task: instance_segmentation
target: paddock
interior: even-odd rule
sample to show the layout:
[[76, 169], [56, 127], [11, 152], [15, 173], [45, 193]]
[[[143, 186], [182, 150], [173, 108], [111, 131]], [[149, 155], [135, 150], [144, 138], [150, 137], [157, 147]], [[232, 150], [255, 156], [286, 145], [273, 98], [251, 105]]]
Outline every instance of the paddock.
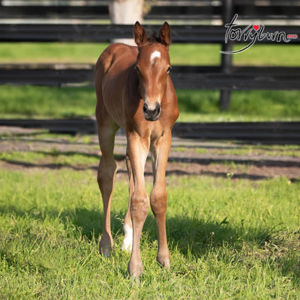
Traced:
[[[94, 118], [95, 94], [90, 87], [95, 60], [111, 38], [132, 37], [132, 26], [108, 25], [108, 1], [87, 1], [88, 7], [81, 6], [82, 0], [60, 5], [48, 0], [41, 6], [14, 0], [2, 0], [0, 15], [0, 117], [0, 298], [79, 299], [182, 299], [297, 299], [300, 294], [300, 220], [299, 78], [298, 39], [275, 46], [266, 39], [234, 60], [219, 51], [233, 51], [231, 43], [225, 44], [226, 25], [237, 10], [244, 25], [252, 24], [255, 32], [260, 25], [252, 21], [258, 19], [269, 25], [266, 30], [271, 33], [281, 31], [299, 37], [299, 4], [293, 1], [254, 1], [174, 1], [171, 10], [166, 1], [155, 1], [146, 21], [155, 24], [161, 23], [161, 19], [172, 20], [173, 40], [171, 59], [174, 63], [171, 75], [176, 86], [181, 115], [175, 128], [166, 174], [168, 192], [167, 229], [168, 245], [171, 256], [171, 269], [163, 269], [155, 261], [158, 246], [155, 218], [149, 211], [141, 239], [141, 255], [145, 267], [138, 283], [128, 276], [129, 254], [120, 250], [124, 236], [122, 228], [128, 201], [128, 186], [125, 159], [126, 151], [125, 138], [122, 132], [117, 135], [114, 156], [118, 166], [111, 210], [114, 250], [109, 260], [99, 256], [98, 245], [103, 229], [103, 209], [96, 181], [97, 167], [102, 155], [95, 134]], [[148, 156], [145, 170], [146, 190], [149, 195], [152, 187], [152, 167]], [[37, 24], [30, 24], [30, 19], [39, 18]]]
[[[116, 244], [111, 259], [105, 259], [98, 255], [98, 243], [102, 230], [102, 210], [98, 188], [95, 183], [96, 171], [100, 155], [96, 137], [92, 135], [54, 135], [43, 131], [15, 129], [0, 128], [1, 210], [0, 220], [1, 264], [1, 294], [10, 297], [70, 298], [90, 297], [113, 298], [185, 297], [236, 298], [296, 298], [299, 293], [299, 232], [300, 146], [254, 145], [236, 142], [211, 141], [207, 142], [174, 138], [167, 170], [168, 194], [167, 231], [172, 261], [172, 269], [164, 270], [155, 261], [157, 242], [154, 216], [150, 212], [145, 224], [141, 242], [141, 253], [144, 263], [144, 272], [138, 285], [133, 284], [127, 272], [128, 254], [120, 251], [123, 235], [122, 227], [127, 205], [127, 175], [124, 161], [125, 149], [125, 139], [121, 135], [116, 138], [115, 157], [119, 167], [112, 204], [112, 233]], [[150, 161], [146, 162], [146, 186], [149, 193], [152, 185]]]

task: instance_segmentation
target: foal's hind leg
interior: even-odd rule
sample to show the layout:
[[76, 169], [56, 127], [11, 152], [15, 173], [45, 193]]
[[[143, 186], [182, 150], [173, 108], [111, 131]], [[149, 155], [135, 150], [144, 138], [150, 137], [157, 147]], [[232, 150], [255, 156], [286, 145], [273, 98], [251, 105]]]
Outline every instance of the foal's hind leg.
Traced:
[[101, 239], [99, 243], [99, 252], [105, 257], [109, 256], [112, 250], [113, 246], [113, 241], [111, 233], [110, 208], [114, 184], [116, 171], [117, 171], [117, 166], [113, 156], [114, 141], [115, 135], [117, 128], [112, 122], [107, 122], [104, 124], [98, 124], [98, 131], [100, 148], [102, 153], [102, 158], [101, 158], [98, 170], [98, 184], [102, 195], [104, 215], [103, 233]]

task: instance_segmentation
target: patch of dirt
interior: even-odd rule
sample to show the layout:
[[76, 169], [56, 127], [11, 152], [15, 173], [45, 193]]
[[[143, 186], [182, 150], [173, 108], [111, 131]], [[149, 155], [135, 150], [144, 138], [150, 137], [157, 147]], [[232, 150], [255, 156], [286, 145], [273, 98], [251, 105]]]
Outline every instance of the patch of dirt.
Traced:
[[[242, 144], [215, 142], [207, 142], [174, 138], [167, 167], [167, 175], [174, 175], [178, 176], [187, 175], [192, 175], [222, 177], [228, 177], [233, 179], [243, 178], [253, 180], [267, 179], [282, 176], [294, 181], [300, 181], [300, 155], [294, 156], [276, 156], [264, 155], [260, 148], [260, 155], [218, 154], [231, 149], [242, 149], [246, 146]], [[76, 163], [62, 164], [55, 162], [54, 158], [62, 155], [69, 156], [80, 154], [87, 157], [100, 158], [99, 146], [96, 136], [70, 138], [61, 136], [57, 137], [53, 136], [39, 137], [39, 132], [22, 131], [18, 130], [7, 135], [0, 137], [0, 153], [21, 152], [31, 152], [49, 155], [49, 157], [35, 162], [22, 161], [17, 159], [11, 160], [3, 158], [0, 161], [0, 167], [11, 170], [17, 170], [42, 169], [47, 170], [63, 168], [71, 168], [75, 170], [84, 170], [89, 169], [97, 171], [97, 163], [85, 165]], [[118, 164], [118, 177], [127, 177], [126, 165], [124, 160], [126, 151], [126, 140], [124, 136], [117, 136], [115, 144], [115, 153]], [[146, 176], [152, 176], [152, 169], [150, 160], [147, 160], [145, 171]], [[0, 127], [0, 134], [6, 130]], [[270, 148], [267, 148], [266, 153], [270, 154]], [[300, 152], [300, 147], [294, 150]]]

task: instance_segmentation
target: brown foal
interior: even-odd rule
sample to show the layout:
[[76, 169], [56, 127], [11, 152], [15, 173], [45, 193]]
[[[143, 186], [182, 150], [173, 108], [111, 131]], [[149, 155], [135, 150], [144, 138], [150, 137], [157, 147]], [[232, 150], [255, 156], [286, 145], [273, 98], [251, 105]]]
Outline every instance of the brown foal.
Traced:
[[125, 238], [121, 249], [132, 251], [128, 269], [131, 276], [138, 277], [142, 274], [142, 264], [140, 252], [140, 240], [143, 226], [149, 210], [149, 200], [145, 188], [144, 169], [149, 149], [152, 155], [153, 175], [153, 187], [150, 197], [150, 204], [156, 220], [158, 232], [158, 248], [157, 261], [162, 265], [168, 267], [170, 263], [170, 256], [167, 243], [166, 224], [167, 195], [165, 174], [171, 143], [171, 130], [179, 114], [176, 94], [169, 74], [170, 68], [169, 46], [170, 42], [170, 27], [166, 21], [161, 28], [158, 37], [148, 37], [143, 27], [137, 22], [134, 27], [134, 36], [137, 47], [128, 46], [124, 44], [113, 44], [106, 48], [97, 61], [95, 69], [95, 86], [97, 98], [96, 114], [99, 140], [102, 156], [98, 171], [98, 183], [102, 196], [104, 212], [104, 219], [103, 234], [99, 243], [99, 252], [108, 257], [113, 248], [113, 241], [111, 233], [110, 208], [117, 166], [113, 154], [115, 134], [119, 127], [125, 128], [127, 140], [126, 162], [129, 175], [129, 204], [124, 223]]

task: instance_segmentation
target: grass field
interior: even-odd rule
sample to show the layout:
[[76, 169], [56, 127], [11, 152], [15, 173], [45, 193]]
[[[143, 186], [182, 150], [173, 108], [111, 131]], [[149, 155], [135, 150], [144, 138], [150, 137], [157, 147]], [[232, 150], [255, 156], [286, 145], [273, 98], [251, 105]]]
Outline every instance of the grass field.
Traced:
[[[119, 250], [123, 238], [122, 225], [127, 205], [127, 183], [122, 180], [116, 184], [112, 208], [112, 226], [115, 249], [110, 259], [104, 259], [98, 255], [98, 240], [102, 230], [102, 206], [94, 172], [89, 171], [55, 170], [9, 171], [1, 169], [0, 174], [1, 187], [0, 192], [0, 298], [79, 299], [187, 299], [300, 299], [300, 250], [299, 246], [300, 230], [299, 183], [291, 183], [285, 178], [256, 182], [245, 180], [220, 179], [204, 177], [168, 177], [169, 193], [167, 219], [167, 229], [172, 261], [171, 270], [164, 270], [155, 261], [157, 247], [155, 223], [153, 216], [149, 214], [144, 229], [141, 244], [144, 271], [139, 285], [133, 284], [127, 274], [128, 253], [124, 253]], [[148, 182], [148, 191], [152, 186]]]
[[[42, 134], [27, 138], [1, 136], [0, 141], [13, 150], [0, 152], [0, 217], [0, 299], [224, 299], [300, 299], [300, 182], [282, 177], [264, 180], [234, 179], [233, 173], [227, 173], [227, 178], [210, 176], [179, 176], [171, 175], [167, 177], [168, 193], [167, 232], [172, 264], [169, 270], [162, 269], [155, 261], [157, 249], [157, 236], [154, 216], [150, 211], [144, 227], [141, 243], [141, 253], [144, 266], [144, 271], [139, 284], [129, 278], [127, 268], [130, 254], [120, 251], [123, 235], [122, 227], [128, 203], [128, 186], [124, 175], [118, 176], [112, 203], [112, 229], [115, 247], [111, 258], [105, 259], [98, 254], [98, 242], [102, 232], [103, 213], [100, 195], [96, 181], [96, 167], [99, 159], [97, 145], [88, 153], [70, 149], [62, 151], [50, 145], [56, 137]], [[230, 110], [221, 113], [218, 106], [219, 91], [177, 90], [181, 115], [179, 121], [229, 121], [300, 120], [300, 91], [245, 91], [233, 92]], [[0, 85], [0, 118], [52, 118], [91, 117], [94, 113], [96, 99], [93, 88], [60, 88]], [[0, 63], [34, 62], [39, 63], [94, 63], [106, 44], [0, 43]], [[298, 48], [291, 46], [256, 46], [234, 58], [234, 65], [300, 66]], [[172, 63], [176, 65], [220, 65], [219, 45], [172, 45], [170, 50]], [[299, 146], [277, 146], [245, 145], [241, 147], [226, 147], [217, 150], [201, 148], [192, 150], [198, 153], [228, 155], [284, 156], [293, 159], [299, 156]], [[69, 137], [77, 147], [90, 143], [91, 137]], [[241, 168], [246, 172], [250, 165], [240, 165], [230, 161], [230, 169]], [[21, 149], [15, 150], [10, 143], [16, 138]], [[42, 149], [31, 151], [38, 140]], [[151, 179], [147, 177], [147, 191], [151, 191]], [[186, 151], [181, 145], [173, 151]], [[63, 138], [57, 135], [58, 146]], [[182, 163], [182, 167], [189, 168], [189, 164]]]

